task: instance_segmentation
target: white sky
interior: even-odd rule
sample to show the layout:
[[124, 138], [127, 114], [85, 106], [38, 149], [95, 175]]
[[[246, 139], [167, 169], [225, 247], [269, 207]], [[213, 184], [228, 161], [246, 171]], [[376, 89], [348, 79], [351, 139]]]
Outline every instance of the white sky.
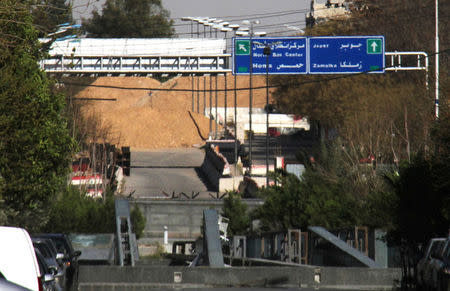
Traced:
[[[181, 22], [180, 18], [186, 16], [199, 16], [212, 17], [225, 20], [231, 23], [241, 24], [242, 20], [247, 19], [258, 19], [260, 24], [254, 26], [254, 31], [264, 31], [269, 33], [269, 36], [277, 36], [295, 33], [292, 27], [304, 28], [305, 24], [305, 12], [309, 11], [310, 4], [310, 0], [221, 0], [162, 0], [164, 8], [168, 10], [172, 19], [174, 19], [176, 31], [179, 37], [190, 37], [191, 27], [189, 22]], [[73, 2], [73, 16], [79, 24], [81, 18], [89, 18], [93, 9], [101, 10], [104, 0], [69, 0]], [[203, 26], [199, 26], [199, 31], [203, 37], [204, 31]], [[198, 32], [196, 24], [193, 27], [194, 32]], [[218, 37], [222, 37], [225, 35], [219, 33]], [[210, 33], [208, 27], [207, 36], [209, 37]], [[285, 25], [292, 26], [288, 29]]]

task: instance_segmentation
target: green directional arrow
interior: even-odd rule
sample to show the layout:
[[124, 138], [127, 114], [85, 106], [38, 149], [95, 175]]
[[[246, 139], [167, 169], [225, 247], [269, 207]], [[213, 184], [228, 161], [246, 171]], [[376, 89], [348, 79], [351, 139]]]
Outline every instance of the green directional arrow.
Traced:
[[367, 54], [382, 54], [382, 39], [367, 39]]
[[236, 40], [235, 47], [235, 54], [238, 55], [250, 55], [250, 41], [248, 40]]

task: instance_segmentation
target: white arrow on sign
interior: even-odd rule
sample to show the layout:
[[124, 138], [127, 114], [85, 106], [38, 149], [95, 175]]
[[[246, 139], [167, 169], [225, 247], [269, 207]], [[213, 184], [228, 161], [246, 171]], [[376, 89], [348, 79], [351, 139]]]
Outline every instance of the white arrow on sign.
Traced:
[[372, 44], [371, 44], [373, 52], [376, 52], [377, 45], [376, 42], [372, 42]]
[[239, 50], [241, 50], [245, 52], [247, 51], [245, 45], [243, 44], [239, 44]]

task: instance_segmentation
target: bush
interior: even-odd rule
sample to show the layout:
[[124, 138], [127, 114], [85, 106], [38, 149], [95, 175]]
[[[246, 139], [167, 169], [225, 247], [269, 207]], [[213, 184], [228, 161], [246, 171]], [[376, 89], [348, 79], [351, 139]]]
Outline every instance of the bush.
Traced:
[[[52, 203], [50, 213], [50, 217], [49, 221], [42, 231], [46, 232], [65, 233], [116, 233], [115, 214], [115, 198], [112, 191], [106, 191], [106, 199], [93, 199], [81, 193], [78, 188], [71, 186]], [[130, 214], [131, 222], [137, 237], [141, 237], [145, 226], [145, 219], [139, 209], [135, 207]]]
[[228, 233], [226, 234], [230, 237], [236, 235], [244, 234], [249, 231], [250, 224], [250, 220], [249, 216], [247, 212], [247, 205], [242, 202], [239, 194], [235, 192], [228, 192], [228, 197], [224, 198], [223, 211], [222, 216], [229, 218]]
[[145, 218], [139, 208], [135, 205], [135, 206], [131, 212], [130, 216], [132, 224], [133, 232], [135, 233], [136, 237], [136, 239], [138, 239], [142, 237], [144, 229], [145, 229]]

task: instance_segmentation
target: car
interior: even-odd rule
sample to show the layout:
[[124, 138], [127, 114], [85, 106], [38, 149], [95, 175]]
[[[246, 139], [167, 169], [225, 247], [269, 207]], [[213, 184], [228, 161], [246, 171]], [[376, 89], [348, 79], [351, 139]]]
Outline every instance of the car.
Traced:
[[42, 283], [45, 278], [41, 277], [41, 275], [37, 259], [29, 233], [25, 229], [21, 228], [4, 226], [0, 226], [0, 272], [5, 279], [13, 283], [24, 287], [33, 291], [40, 291], [42, 287]]
[[436, 281], [435, 283], [437, 291], [450, 291], [450, 236], [446, 241], [443, 251], [441, 254], [441, 262], [438, 269], [436, 271]]
[[435, 290], [436, 286], [435, 281], [436, 281], [435, 276], [436, 278], [436, 270], [440, 264], [441, 256], [440, 254], [442, 253], [445, 243], [445, 239], [437, 242], [435, 248], [434, 246], [432, 250], [430, 253], [430, 259], [424, 270], [424, 283], [423, 287], [424, 287], [428, 290]]
[[63, 288], [65, 288], [66, 282], [66, 271], [67, 267], [62, 260], [65, 256], [61, 253], [57, 253], [57, 251], [53, 241], [49, 239], [32, 237], [33, 246], [39, 250], [48, 266], [57, 268], [53, 274], [55, 278], [56, 283]]
[[58, 271], [56, 266], [49, 266], [46, 261], [43, 255], [38, 248], [35, 247], [35, 252], [39, 267], [41, 273], [43, 277], [42, 284], [42, 290], [45, 291], [62, 291], [63, 289], [58, 283], [55, 279], [55, 275], [56, 275]]
[[62, 260], [66, 267], [66, 290], [74, 290], [77, 283], [78, 273], [78, 258], [81, 254], [81, 251], [77, 250], [74, 250], [71, 242], [67, 234], [53, 233], [48, 233], [46, 234], [34, 234], [33, 237], [38, 238], [42, 238], [51, 239], [54, 243], [58, 252], [63, 254], [64, 256]]
[[432, 259], [430, 256], [434, 249], [438, 246], [439, 242], [443, 242], [446, 238], [431, 238], [424, 250], [424, 252], [423, 256], [419, 261], [417, 265], [417, 284], [419, 288], [420, 289], [424, 287], [425, 287], [425, 277], [426, 271]]

